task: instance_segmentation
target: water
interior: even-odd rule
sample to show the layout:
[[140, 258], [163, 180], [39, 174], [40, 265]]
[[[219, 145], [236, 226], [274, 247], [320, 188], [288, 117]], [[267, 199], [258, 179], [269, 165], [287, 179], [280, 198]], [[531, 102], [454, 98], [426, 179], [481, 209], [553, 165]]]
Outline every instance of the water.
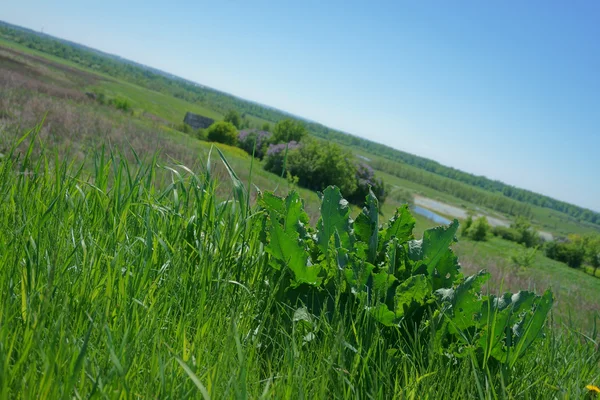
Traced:
[[431, 220], [436, 223], [446, 225], [450, 224], [453, 221], [451, 221], [446, 218], [439, 215], [434, 212], [419, 206], [414, 206], [412, 209], [414, 212]]

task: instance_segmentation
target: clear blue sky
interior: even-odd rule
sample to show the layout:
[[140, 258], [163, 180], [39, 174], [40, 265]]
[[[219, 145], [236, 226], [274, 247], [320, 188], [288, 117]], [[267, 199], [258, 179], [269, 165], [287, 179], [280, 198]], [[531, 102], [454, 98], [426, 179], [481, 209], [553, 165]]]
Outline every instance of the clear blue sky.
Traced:
[[600, 1], [594, 1], [349, 1], [154, 1], [6, 0], [0, 10], [0, 19], [111, 52], [248, 99], [265, 103], [326, 124], [455, 167], [549, 195], [600, 211]]

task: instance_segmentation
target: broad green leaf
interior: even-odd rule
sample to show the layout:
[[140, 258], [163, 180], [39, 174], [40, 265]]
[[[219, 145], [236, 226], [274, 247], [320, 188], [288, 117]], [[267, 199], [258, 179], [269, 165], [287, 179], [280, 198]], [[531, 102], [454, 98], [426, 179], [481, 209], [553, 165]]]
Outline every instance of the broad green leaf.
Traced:
[[510, 322], [510, 307], [512, 294], [507, 293], [500, 297], [491, 296], [483, 301], [481, 307], [481, 315], [479, 323], [480, 335], [478, 342], [479, 347], [483, 350], [485, 363], [491, 356], [504, 363], [506, 359], [505, 338], [505, 334]]
[[385, 299], [385, 297], [388, 291], [397, 280], [395, 276], [384, 271], [376, 273], [372, 273], [373, 287], [373, 293]]
[[489, 274], [485, 271], [480, 271], [477, 275], [470, 276], [454, 289], [451, 300], [452, 306], [451, 310], [452, 314], [451, 320], [448, 327], [450, 332], [459, 335], [463, 334], [465, 330], [471, 327], [476, 326], [481, 317], [482, 301], [480, 294], [480, 288], [489, 278]]
[[388, 273], [393, 275], [401, 280], [406, 271], [405, 254], [404, 247], [399, 244], [397, 238], [393, 238], [387, 243], [387, 247], [385, 250], [385, 265], [380, 268]]
[[370, 191], [367, 197], [367, 205], [357, 217], [353, 225], [355, 234], [359, 240], [367, 244], [368, 246], [368, 255], [367, 260], [372, 263], [376, 262], [378, 248], [379, 216], [378, 201], [374, 194]]
[[431, 294], [432, 292], [430, 283], [428, 279], [425, 275], [415, 275], [402, 282], [396, 289], [396, 293], [394, 298], [395, 302], [395, 314], [397, 318], [401, 318], [412, 308], [416, 305], [424, 305], [427, 299]]
[[387, 242], [393, 238], [397, 238], [400, 243], [404, 243], [414, 238], [412, 234], [416, 221], [410, 212], [408, 205], [404, 205], [398, 209], [393, 218], [389, 222], [389, 226], [385, 233], [385, 242]]
[[320, 270], [320, 265], [307, 266], [308, 254], [297, 238], [297, 233], [293, 236], [285, 232], [278, 223], [273, 213], [270, 228], [270, 241], [266, 248], [267, 252], [293, 272], [294, 279], [296, 283], [305, 283], [313, 285], [319, 285], [322, 280], [318, 277]]
[[[427, 267], [427, 273], [432, 278], [437, 275], [441, 277], [448, 276], [447, 280], [449, 280], [458, 273], [459, 266], [454, 257], [450, 255], [451, 251], [449, 247], [456, 239], [455, 235], [458, 228], [458, 221], [454, 220], [452, 224], [447, 227], [442, 226], [430, 229], [424, 232], [422, 241], [416, 241], [414, 240], [409, 242], [409, 255], [412, 260], [417, 261], [422, 261]], [[436, 280], [436, 286], [445, 284], [443, 280]]]
[[349, 262], [349, 253], [348, 249], [347, 249], [342, 246], [341, 239], [337, 230], [334, 235], [336, 255], [338, 269], [343, 270], [345, 269]]
[[350, 266], [345, 269], [344, 272], [346, 280], [352, 288], [353, 293], [362, 292], [366, 290], [366, 287], [372, 272], [375, 267], [371, 264], [362, 260], [354, 258], [350, 264]]
[[286, 207], [284, 222], [284, 229], [287, 234], [300, 233], [302, 238], [306, 232], [304, 227], [309, 221], [309, 217], [304, 211], [304, 205], [298, 193], [294, 191], [291, 191], [285, 200], [285, 209]]
[[351, 249], [350, 228], [350, 209], [347, 201], [342, 196], [340, 190], [336, 187], [330, 186], [324, 190], [321, 207], [321, 217], [319, 220], [317, 228], [317, 241], [319, 248], [323, 254], [326, 254], [329, 247], [329, 242], [336, 231], [338, 232], [343, 247]]
[[536, 338], [540, 336], [543, 326], [548, 314], [552, 307], [553, 301], [553, 296], [551, 291], [547, 290], [541, 298], [537, 297], [534, 307], [527, 310], [522, 320], [512, 328], [512, 332], [514, 336], [513, 346], [514, 348], [509, 354], [509, 366], [512, 368], [518, 359], [527, 349]]
[[266, 192], [262, 194], [259, 200], [259, 205], [266, 209], [270, 212], [275, 212], [279, 215], [283, 215], [285, 212], [285, 208], [284, 199], [273, 194], [274, 193]]
[[431, 275], [433, 290], [436, 290], [442, 288], [450, 288], [453, 284], [459, 274], [460, 266], [458, 259], [452, 250], [449, 249], [447, 252], [443, 253]]
[[386, 326], [391, 326], [395, 325], [394, 322], [396, 318], [395, 313], [389, 310], [388, 306], [384, 303], [380, 303], [375, 307], [370, 308], [369, 311], [374, 318], [376, 320]]

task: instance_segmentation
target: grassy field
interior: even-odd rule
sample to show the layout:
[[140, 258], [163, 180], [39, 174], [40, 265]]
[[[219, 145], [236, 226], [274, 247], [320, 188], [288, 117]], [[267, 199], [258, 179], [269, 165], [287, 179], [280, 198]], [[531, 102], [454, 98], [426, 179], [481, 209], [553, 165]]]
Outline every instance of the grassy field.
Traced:
[[[247, 189], [251, 210], [244, 212], [245, 205], [234, 202], [234, 183], [213, 145], [172, 129], [156, 118], [178, 123], [187, 109], [206, 114], [211, 111], [139, 87], [85, 72], [73, 73], [70, 65], [44, 62], [0, 50], [0, 152], [6, 156], [0, 162], [0, 250], [1, 254], [0, 293], [0, 398], [85, 397], [234, 398], [583, 398], [586, 385], [600, 382], [600, 355], [595, 325], [600, 309], [600, 280], [539, 255], [528, 270], [511, 266], [509, 255], [523, 250], [516, 244], [495, 238], [483, 243], [462, 240], [454, 247], [466, 274], [488, 269], [493, 275], [486, 289], [492, 292], [551, 288], [556, 296], [550, 330], [514, 368], [506, 370], [432, 352], [428, 330], [423, 336], [390, 343], [386, 332], [361, 313], [349, 320], [336, 312], [331, 319], [315, 316], [308, 318], [319, 339], [306, 342], [306, 327], [295, 318], [294, 311], [281, 304], [273, 313], [273, 276], [262, 243], [250, 234], [258, 191], [274, 191], [283, 196], [293, 189], [300, 193], [313, 226], [318, 222], [320, 201], [317, 195], [263, 170], [262, 164], [235, 147], [217, 146]], [[88, 99], [82, 91], [95, 88], [132, 100], [134, 116]], [[387, 182], [455, 205], [465, 204], [439, 192], [384, 174]], [[416, 237], [435, 224], [416, 215]], [[390, 202], [383, 205], [383, 218], [389, 218], [400, 204]], [[45, 118], [36, 137], [22, 135]], [[9, 156], [12, 144], [24, 137], [16, 150], [20, 158]]]
[[[387, 330], [360, 312], [350, 319], [337, 311], [329, 317], [302, 315], [274, 302], [273, 273], [258, 237], [260, 230], [251, 228], [260, 213], [244, 211], [242, 203], [222, 202], [212, 169], [204, 168], [195, 174], [176, 164], [130, 163], [116, 154], [90, 153], [94, 167], [88, 176], [67, 160], [49, 167], [54, 161], [43, 154], [14, 163], [10, 153], [0, 165], [0, 194], [3, 198], [0, 225], [1, 274], [0, 313], [0, 396], [30, 398], [98, 397], [216, 398], [539, 398], [558, 397], [581, 398], [587, 391], [584, 386], [600, 380], [599, 357], [593, 341], [566, 330], [552, 329], [511, 370], [477, 364], [474, 359], [449, 357], [432, 351], [427, 335], [390, 341]], [[164, 180], [163, 172], [171, 176], [171, 184]], [[307, 342], [307, 332], [318, 333]], [[468, 252], [469, 244], [458, 252]]]

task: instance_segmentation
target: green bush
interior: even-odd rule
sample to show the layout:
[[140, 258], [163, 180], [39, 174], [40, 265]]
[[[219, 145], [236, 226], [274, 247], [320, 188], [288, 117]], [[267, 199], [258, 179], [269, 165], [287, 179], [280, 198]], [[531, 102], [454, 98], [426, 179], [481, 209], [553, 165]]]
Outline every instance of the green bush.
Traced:
[[[301, 144], [295, 143], [270, 145], [267, 151], [267, 159], [265, 165], [265, 170], [281, 175], [284, 169], [297, 178], [300, 186], [317, 191], [322, 191], [328, 186], [333, 185], [338, 186], [346, 196], [352, 195], [358, 187], [356, 176], [356, 167], [353, 162], [352, 154], [333, 143], [325, 143], [311, 140]], [[364, 197], [361, 202], [364, 202]]]
[[121, 97], [117, 97], [111, 100], [113, 106], [117, 109], [122, 111], [127, 112], [131, 111], [132, 107], [132, 106], [128, 99]]
[[460, 229], [459, 231], [460, 235], [464, 237], [468, 237], [468, 233], [473, 223], [473, 219], [471, 215], [469, 215], [465, 221], [460, 225]]
[[585, 249], [572, 242], [567, 241], [563, 242], [552, 241], [545, 243], [544, 250], [547, 257], [567, 264], [570, 268], [580, 268], [585, 258]]
[[519, 236], [517, 242], [526, 246], [527, 247], [533, 247], [542, 243], [537, 232], [533, 228], [530, 221], [523, 217], [519, 217], [511, 224], [511, 228], [518, 232]]
[[521, 237], [521, 234], [515, 229], [503, 226], [497, 226], [493, 228], [492, 229], [492, 234], [503, 239], [515, 242], [519, 241]]
[[213, 124], [207, 129], [207, 137], [208, 141], [221, 143], [233, 146], [237, 144], [237, 130], [232, 123], [228, 122], [221, 121]]
[[488, 223], [487, 218], [483, 216], [481, 216], [474, 221], [470, 227], [467, 232], [467, 236], [471, 239], [477, 241], [483, 241], [487, 240], [487, 236], [490, 231], [490, 227]]

